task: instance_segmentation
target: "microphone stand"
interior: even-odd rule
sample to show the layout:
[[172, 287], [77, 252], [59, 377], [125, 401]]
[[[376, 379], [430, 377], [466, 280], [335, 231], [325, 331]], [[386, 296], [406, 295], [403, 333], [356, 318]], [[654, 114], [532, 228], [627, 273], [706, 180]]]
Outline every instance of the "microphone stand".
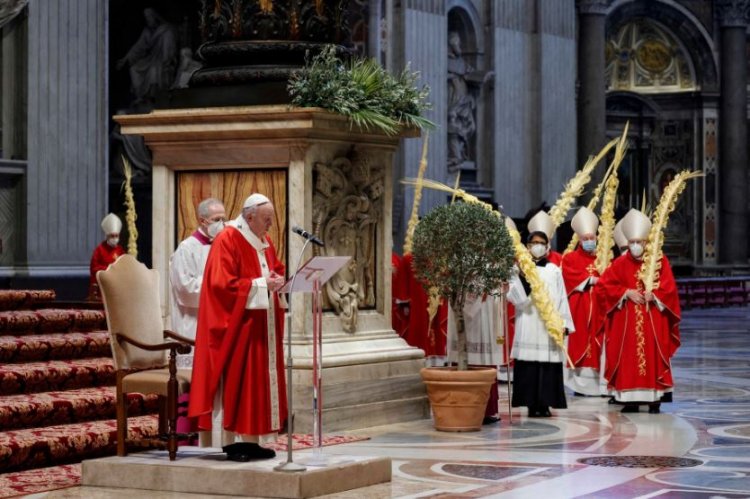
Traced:
[[293, 422], [292, 403], [293, 399], [292, 356], [292, 313], [293, 291], [304, 252], [311, 241], [307, 238], [298, 256], [297, 263], [290, 287], [288, 305], [288, 322], [289, 326], [287, 330], [287, 436], [287, 461], [274, 467], [274, 471], [295, 472], [299, 472], [307, 470], [304, 465], [293, 462], [292, 450], [293, 444], [292, 434], [293, 428]]

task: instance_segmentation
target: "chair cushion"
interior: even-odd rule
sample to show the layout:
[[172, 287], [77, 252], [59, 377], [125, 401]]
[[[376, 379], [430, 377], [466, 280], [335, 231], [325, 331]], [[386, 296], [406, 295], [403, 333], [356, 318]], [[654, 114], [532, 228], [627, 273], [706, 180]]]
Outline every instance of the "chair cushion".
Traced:
[[[169, 374], [168, 369], [164, 369], [140, 371], [128, 375], [123, 378], [122, 383], [123, 392], [127, 393], [132, 392], [136, 392], [146, 394], [155, 393], [163, 396], [167, 396], [167, 383], [169, 379]], [[177, 371], [178, 395], [185, 393], [189, 393], [191, 378], [191, 371], [187, 369], [181, 369]]]

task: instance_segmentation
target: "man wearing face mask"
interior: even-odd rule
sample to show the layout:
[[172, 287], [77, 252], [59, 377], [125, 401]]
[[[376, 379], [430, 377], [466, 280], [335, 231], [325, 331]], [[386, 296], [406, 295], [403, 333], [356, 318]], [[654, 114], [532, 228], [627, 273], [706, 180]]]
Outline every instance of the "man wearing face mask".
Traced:
[[[213, 240], [224, 227], [226, 219], [225, 207], [219, 199], [209, 198], [200, 202], [197, 208], [199, 226], [190, 236], [181, 242], [170, 260], [171, 308], [171, 319], [172, 329], [179, 334], [191, 339], [195, 339], [200, 293], [206, 261]], [[193, 353], [185, 355], [178, 355], [177, 364], [178, 368], [192, 368]]]
[[547, 244], [542, 245], [540, 244], [530, 250], [535, 258], [546, 258], [548, 262], [560, 267], [563, 255], [556, 251], [550, 249], [550, 242], [554, 237], [556, 229], [555, 223], [547, 212], [541, 210], [530, 219], [527, 225], [527, 229], [530, 234], [534, 232], [541, 232], [545, 234], [547, 239]]
[[198, 426], [201, 431], [201, 445], [222, 446], [229, 460], [240, 461], [273, 458], [276, 452], [261, 445], [274, 442], [287, 416], [283, 347], [284, 327], [284, 313], [278, 291], [284, 284], [285, 267], [267, 233], [277, 218], [273, 203], [264, 195], [255, 192], [244, 201], [242, 212], [215, 238], [209, 253], [202, 283], [188, 416], [198, 418]]
[[122, 226], [122, 221], [114, 213], [110, 213], [101, 221], [101, 227], [105, 235], [105, 240], [98, 245], [93, 252], [90, 264], [90, 277], [88, 299], [94, 301], [101, 301], [101, 296], [96, 279], [96, 273], [101, 270], [106, 270], [117, 258], [125, 253], [124, 249], [119, 245], [119, 237]]
[[660, 413], [660, 402], [671, 402], [673, 386], [671, 359], [680, 344], [679, 326], [680, 310], [677, 288], [667, 257], [662, 257], [658, 285], [653, 292], [646, 292], [638, 275], [643, 263], [642, 259], [651, 224], [647, 216], [634, 208], [622, 219], [622, 232], [628, 240], [628, 252], [618, 257], [602, 275], [597, 286], [596, 293], [607, 315], [606, 346], [606, 377], [611, 392], [617, 402], [625, 404], [622, 412], [638, 412], [639, 405], [648, 404], [650, 413]]
[[[542, 319], [531, 297], [531, 287], [524, 275], [520, 274], [511, 278], [508, 295], [508, 299], [515, 307], [515, 332], [511, 354], [514, 360], [512, 407], [528, 406], [528, 417], [551, 417], [550, 408], [567, 408], [563, 382], [563, 352], [550, 336]], [[545, 257], [549, 240], [545, 232], [532, 232], [529, 236], [527, 245], [535, 262], [537, 271], [549, 294], [549, 298], [564, 321], [566, 332], [575, 331], [565, 291], [565, 286], [560, 268], [549, 262]]]
[[579, 239], [579, 245], [575, 250], [564, 255], [562, 259], [562, 271], [570, 307], [576, 331], [568, 340], [568, 354], [574, 365], [565, 367], [565, 384], [577, 395], [600, 396], [601, 392], [599, 375], [601, 346], [597, 337], [600, 321], [598, 316], [599, 308], [595, 304], [594, 290], [599, 278], [596, 263], [597, 233], [599, 222], [595, 213], [586, 207], [581, 207], [571, 221], [571, 226]]

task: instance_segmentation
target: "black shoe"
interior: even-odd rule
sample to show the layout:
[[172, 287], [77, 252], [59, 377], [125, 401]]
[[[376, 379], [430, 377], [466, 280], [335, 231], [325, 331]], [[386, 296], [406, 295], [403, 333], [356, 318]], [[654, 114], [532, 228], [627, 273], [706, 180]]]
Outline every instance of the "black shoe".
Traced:
[[621, 413], [638, 413], [639, 411], [639, 405], [637, 404], [625, 404], [625, 406], [621, 409]]
[[225, 446], [221, 449], [227, 454], [227, 459], [230, 460], [240, 462], [247, 462], [253, 460], [258, 460], [274, 458], [276, 454], [274, 450], [262, 447], [255, 443], [244, 442], [240, 442]]
[[580, 397], [584, 397], [585, 395], [579, 392], [574, 391], [573, 394], [573, 396]]
[[609, 396], [608, 404], [613, 405], [618, 403], [615, 398], [614, 396]]
[[502, 420], [499, 416], [484, 416], [482, 424], [484, 425], [488, 425], [496, 423]]
[[539, 411], [539, 417], [551, 417], [552, 415], [549, 409], [550, 408], [545, 408]]
[[649, 408], [648, 410], [649, 414], [659, 414], [660, 412], [660, 403], [656, 402], [658, 403], [653, 403], [649, 404]]
[[528, 417], [534, 418], [543, 417], [542, 412], [543, 409], [541, 409], [537, 407], [529, 407], [528, 410]]

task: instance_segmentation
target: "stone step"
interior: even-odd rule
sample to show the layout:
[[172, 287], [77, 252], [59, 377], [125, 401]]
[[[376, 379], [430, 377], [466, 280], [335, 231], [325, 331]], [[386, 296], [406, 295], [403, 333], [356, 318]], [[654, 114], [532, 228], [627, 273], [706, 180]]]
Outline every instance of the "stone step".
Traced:
[[55, 360], [17, 364], [6, 364], [0, 365], [0, 395], [10, 395], [69, 390], [90, 387], [114, 385], [115, 379], [115, 371], [112, 358], [98, 358], [67, 360]]
[[[115, 418], [115, 388], [110, 386], [62, 391], [14, 395], [0, 397], [0, 427], [4, 430], [39, 427], [75, 423], [100, 419]], [[130, 417], [156, 413], [158, 409], [158, 397], [154, 394], [146, 396], [136, 393], [128, 394]]]
[[87, 309], [44, 308], [36, 310], [12, 310], [0, 311], [0, 334], [9, 334], [20, 335], [59, 332], [87, 331], [107, 329], [106, 318], [103, 310]]
[[0, 363], [13, 363], [87, 358], [107, 356], [111, 355], [110, 339], [108, 331], [95, 331], [89, 332], [55, 333], [14, 336], [0, 336]]
[[[84, 459], [112, 455], [116, 453], [116, 420], [112, 419], [63, 425], [0, 432], [0, 473], [4, 473], [78, 462]], [[128, 439], [138, 439], [145, 436], [152, 437], [156, 435], [158, 424], [157, 417], [153, 415], [128, 418]]]

